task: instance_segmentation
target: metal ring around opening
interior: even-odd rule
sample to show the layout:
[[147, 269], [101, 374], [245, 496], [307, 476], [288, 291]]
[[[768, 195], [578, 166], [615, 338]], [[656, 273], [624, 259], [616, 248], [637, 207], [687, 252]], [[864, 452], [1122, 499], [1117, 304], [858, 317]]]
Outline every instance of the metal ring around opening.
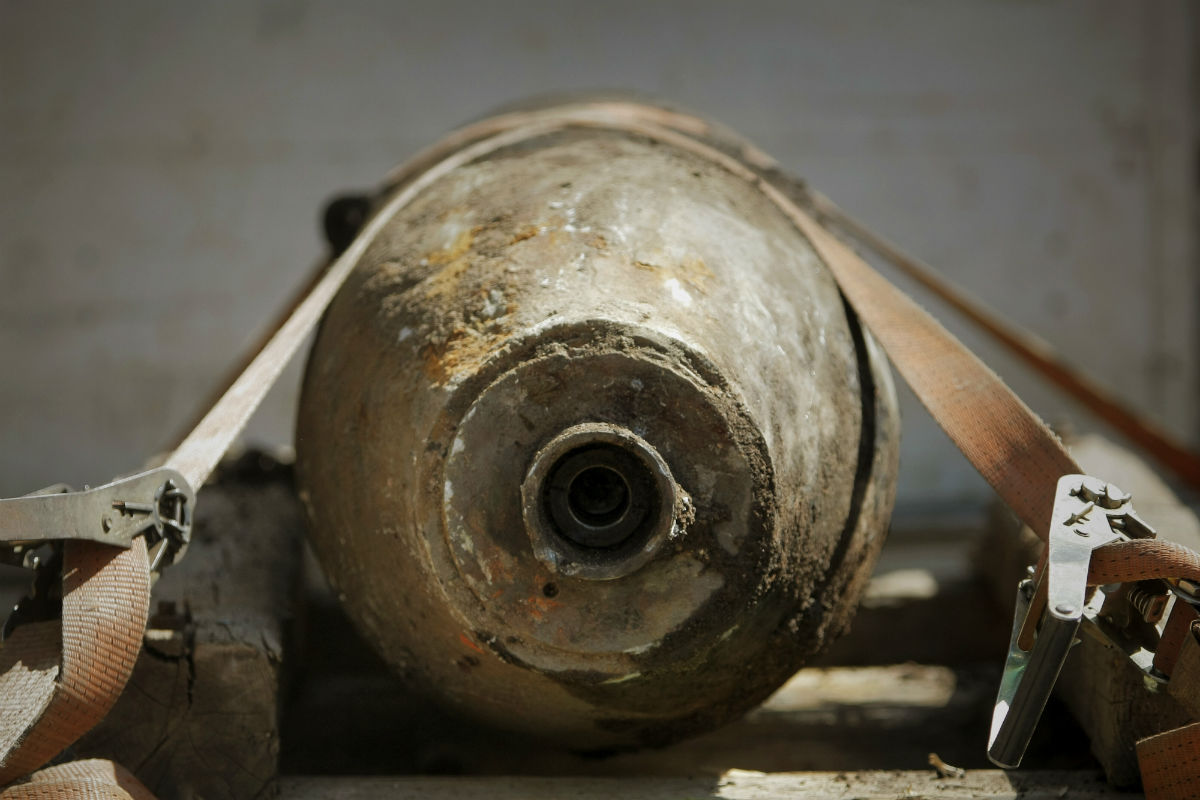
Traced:
[[594, 579], [613, 579], [629, 573], [648, 562], [671, 531], [678, 492], [666, 462], [650, 444], [626, 429], [606, 423], [588, 423], [569, 428], [552, 439], [536, 455], [521, 487], [524, 517], [536, 557], [561, 574]]

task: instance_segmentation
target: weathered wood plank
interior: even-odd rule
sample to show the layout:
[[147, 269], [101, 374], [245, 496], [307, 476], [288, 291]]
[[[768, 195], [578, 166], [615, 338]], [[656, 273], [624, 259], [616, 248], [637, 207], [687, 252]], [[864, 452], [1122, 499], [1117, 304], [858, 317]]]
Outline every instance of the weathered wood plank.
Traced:
[[883, 665], [910, 662], [927, 664], [964, 665], [983, 663], [1002, 663], [1005, 656], [1010, 625], [1002, 610], [979, 580], [965, 575], [941, 576], [922, 568], [907, 568], [878, 573], [871, 580], [848, 634], [835, 642], [813, 664], [823, 666]]
[[482, 778], [437, 778], [421, 777], [331, 778], [289, 777], [281, 781], [281, 799], [288, 800], [373, 800], [386, 797], [394, 800], [446, 798], [500, 800], [556, 800], [608, 800], [617, 796], [626, 800], [682, 800], [686, 798], [723, 798], [727, 800], [757, 800], [782, 797], [857, 798], [864, 800], [897, 800], [918, 797], [935, 797], [947, 800], [1121, 800], [1138, 797], [1109, 787], [1095, 772], [1037, 772], [1007, 773], [995, 770], [968, 771], [962, 778], [942, 779], [931, 769], [924, 771], [817, 772], [769, 774], [735, 771], [713, 778], [686, 778], [660, 779], [496, 777]]

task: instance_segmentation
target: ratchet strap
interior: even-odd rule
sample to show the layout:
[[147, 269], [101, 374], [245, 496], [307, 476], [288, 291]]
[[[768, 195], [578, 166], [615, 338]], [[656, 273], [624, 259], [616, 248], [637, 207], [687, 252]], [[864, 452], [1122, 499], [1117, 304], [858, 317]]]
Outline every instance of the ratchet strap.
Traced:
[[[792, 216], [834, 272], [845, 295], [914, 392], [962, 452], [1025, 524], [1046, 543], [1055, 489], [1059, 476], [1082, 472], [1051, 430], [986, 366], [917, 305], [811, 218], [798, 212]], [[1093, 551], [1086, 582], [1091, 586], [1164, 578], [1200, 581], [1200, 554], [1168, 540], [1136, 539], [1109, 544]], [[1143, 739], [1136, 744], [1139, 767], [1147, 800], [1197, 800], [1200, 796], [1200, 726], [1198, 722]], [[1177, 641], [1161, 638], [1157, 653], [1175, 664], [1169, 685], [1172, 696], [1198, 698], [1200, 691], [1200, 632], [1193, 608], [1177, 601], [1167, 628], [1178, 618], [1186, 622]], [[1200, 702], [1184, 706], [1200, 721]]]
[[[797, 227], [832, 271], [845, 297], [937, 422], [1022, 521], [1046, 541], [1059, 477], [1082, 472], [1055, 435], [994, 373], [934, 319], [816, 220], [802, 190], [777, 178], [774, 164], [757, 150], [737, 144], [696, 117], [638, 103], [594, 101], [494, 116], [456, 131], [390, 175], [382, 193], [390, 194], [347, 249], [326, 268], [311, 290], [166, 463], [198, 490], [319, 318], [368, 245], [387, 222], [416, 195], [447, 172], [498, 149], [567, 128], [603, 128], [630, 132], [695, 153], [756, 185]], [[61, 797], [146, 798], [151, 794], [125, 771], [104, 761], [73, 762], [34, 772], [100, 721], [115, 701], [132, 672], [147, 619], [151, 578], [144, 543], [139, 538], [130, 549], [74, 540], [65, 543], [61, 619], [20, 625], [0, 648], [0, 787], [0, 800]], [[1136, 540], [1109, 544], [1094, 551], [1088, 582], [1095, 585], [1154, 577], [1200, 581], [1200, 555], [1167, 542]], [[1137, 746], [1149, 800], [1200, 798], [1200, 723], [1145, 739]], [[1172, 691], [1198, 702], [1189, 708], [1200, 718], [1200, 628], [1194, 619], [1183, 619], [1174, 643], [1163, 641], [1173, 668]]]

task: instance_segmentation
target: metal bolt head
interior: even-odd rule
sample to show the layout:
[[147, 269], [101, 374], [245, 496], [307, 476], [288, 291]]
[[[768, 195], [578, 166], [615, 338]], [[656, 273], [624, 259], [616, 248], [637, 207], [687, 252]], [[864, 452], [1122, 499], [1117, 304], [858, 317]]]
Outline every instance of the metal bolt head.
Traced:
[[1066, 616], [1071, 616], [1075, 614], [1077, 610], [1075, 606], [1069, 603], [1059, 603], [1055, 608], [1056, 613]]

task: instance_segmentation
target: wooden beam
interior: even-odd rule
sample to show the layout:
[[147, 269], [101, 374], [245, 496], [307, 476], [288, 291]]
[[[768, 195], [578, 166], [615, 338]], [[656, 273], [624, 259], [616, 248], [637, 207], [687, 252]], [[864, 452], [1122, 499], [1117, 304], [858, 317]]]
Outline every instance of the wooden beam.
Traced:
[[942, 779], [931, 769], [924, 771], [887, 771], [780, 773], [772, 774], [732, 771], [716, 778], [539, 778], [535, 777], [441, 778], [419, 777], [328, 778], [292, 777], [281, 781], [280, 800], [377, 800], [436, 800], [441, 797], [462, 800], [513, 800], [569, 798], [573, 800], [681, 800], [685, 798], [723, 798], [727, 800], [762, 800], [781, 797], [877, 800], [909, 800], [914, 797], [935, 797], [949, 800], [1129, 800], [1140, 796], [1113, 789], [1091, 772], [1036, 772], [1008, 773], [996, 770], [969, 771], [961, 778]]

